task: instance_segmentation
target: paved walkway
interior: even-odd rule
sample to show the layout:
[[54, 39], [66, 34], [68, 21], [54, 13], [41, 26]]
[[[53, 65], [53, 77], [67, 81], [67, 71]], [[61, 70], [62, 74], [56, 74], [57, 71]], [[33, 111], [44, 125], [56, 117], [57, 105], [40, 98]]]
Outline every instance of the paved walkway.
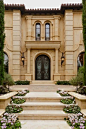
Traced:
[[22, 129], [71, 129], [71, 126], [70, 128], [66, 121], [62, 120], [21, 120], [22, 125]]

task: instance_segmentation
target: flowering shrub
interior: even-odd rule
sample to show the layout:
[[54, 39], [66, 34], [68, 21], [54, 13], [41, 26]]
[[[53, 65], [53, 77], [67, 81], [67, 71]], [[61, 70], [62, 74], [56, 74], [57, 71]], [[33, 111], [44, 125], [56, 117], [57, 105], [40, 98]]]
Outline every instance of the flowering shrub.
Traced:
[[76, 114], [80, 112], [80, 110], [81, 110], [79, 106], [75, 105], [70, 105], [66, 106], [63, 110], [64, 111], [67, 113], [72, 113]]
[[86, 120], [84, 119], [82, 114], [80, 113], [77, 114], [69, 115], [67, 121], [67, 122], [72, 128], [73, 129], [86, 129]]
[[5, 110], [7, 113], [18, 113], [24, 110], [22, 109], [24, 108], [19, 107], [21, 106], [13, 105], [8, 105]]
[[16, 96], [24, 96], [28, 93], [30, 92], [27, 90], [23, 90], [25, 91], [19, 91], [17, 95], [16, 93]]
[[3, 118], [0, 119], [0, 129], [21, 129], [21, 124], [19, 120], [18, 121], [18, 117], [14, 114], [12, 114], [4, 113]]
[[63, 91], [61, 91], [58, 93], [62, 96], [71, 96], [67, 93], [69, 92]]
[[75, 103], [74, 97], [70, 96], [71, 97], [61, 99], [60, 103], [61, 102], [65, 104], [70, 104]]
[[24, 99], [19, 96], [13, 96], [11, 99], [11, 103], [21, 104], [25, 102], [25, 99]]

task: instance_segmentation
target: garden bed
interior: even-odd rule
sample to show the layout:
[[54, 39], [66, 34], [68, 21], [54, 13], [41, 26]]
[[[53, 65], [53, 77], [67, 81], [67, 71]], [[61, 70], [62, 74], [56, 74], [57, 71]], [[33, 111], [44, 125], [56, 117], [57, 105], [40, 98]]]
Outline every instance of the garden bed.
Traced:
[[21, 106], [15, 105], [8, 105], [5, 110], [7, 113], [19, 113], [24, 110], [23, 109]]
[[61, 99], [60, 102], [64, 104], [72, 104], [73, 103], [74, 105], [75, 102], [74, 97], [70, 96], [71, 97]]
[[79, 106], [75, 105], [67, 105], [69, 106], [64, 106], [66, 107], [62, 110], [67, 113], [71, 113], [75, 114], [80, 113], [81, 110]]
[[11, 98], [11, 105], [13, 103], [17, 104], [21, 104], [27, 101], [25, 99], [20, 97], [21, 96], [14, 96], [12, 97]]
[[3, 117], [0, 119], [0, 129], [21, 129], [21, 124], [18, 118], [15, 114], [12, 114], [4, 113]]
[[72, 129], [86, 129], [86, 121], [81, 113], [79, 113], [77, 114], [69, 115], [67, 120], [66, 120], [70, 127], [71, 125]]
[[58, 90], [57, 93], [58, 93], [62, 96], [70, 96], [68, 93], [68, 92], [62, 90]]
[[24, 91], [20, 91], [15, 95], [18, 96], [25, 96], [28, 92], [29, 94], [29, 90], [22, 90]]

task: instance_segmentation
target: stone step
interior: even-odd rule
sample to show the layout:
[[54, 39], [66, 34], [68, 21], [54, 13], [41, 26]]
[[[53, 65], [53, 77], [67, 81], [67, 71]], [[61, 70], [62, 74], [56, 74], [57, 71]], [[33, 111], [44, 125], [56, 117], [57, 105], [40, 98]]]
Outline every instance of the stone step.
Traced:
[[58, 102], [64, 97], [61, 97], [58, 93], [54, 92], [31, 92], [29, 93], [25, 96], [21, 98], [25, 98], [27, 102]]
[[29, 84], [34, 85], [55, 85], [55, 82], [54, 81], [50, 81], [44, 80], [45, 81], [41, 80], [39, 81], [31, 81], [31, 83]]
[[62, 110], [23, 110], [22, 112], [17, 114], [20, 120], [63, 120], [63, 119], [68, 117], [68, 114], [63, 112]]
[[26, 102], [60, 102], [60, 100], [64, 97], [52, 97], [54, 98], [50, 97], [23, 97], [21, 98], [25, 98]]
[[26, 102], [22, 104], [18, 104], [24, 109], [22, 110], [63, 110], [63, 109], [65, 106], [66, 105], [59, 102]]

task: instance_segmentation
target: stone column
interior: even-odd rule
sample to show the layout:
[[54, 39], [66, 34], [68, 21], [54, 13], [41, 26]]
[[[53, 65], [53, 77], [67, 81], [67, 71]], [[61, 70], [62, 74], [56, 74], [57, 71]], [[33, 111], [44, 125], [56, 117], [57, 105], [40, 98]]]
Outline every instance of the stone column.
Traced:
[[52, 42], [53, 38], [53, 24], [51, 22], [50, 31], [50, 39]]
[[55, 22], [55, 26], [54, 31], [55, 29], [55, 36], [54, 34], [55, 38], [55, 41], [59, 40], [59, 36], [60, 38], [59, 33], [59, 24], [60, 16], [54, 16], [55, 21], [54, 19]]
[[58, 61], [59, 63], [58, 58], [59, 60], [58, 55], [58, 48], [56, 48], [55, 51], [55, 72], [54, 77], [54, 81], [56, 81], [60, 80], [60, 74], [58, 72]]
[[27, 52], [27, 73], [31, 74], [30, 73], [30, 49], [28, 49]]
[[45, 25], [46, 24], [42, 23], [41, 28], [41, 41], [45, 41]]
[[55, 74], [58, 74], [58, 49], [55, 49]]
[[28, 47], [27, 54], [27, 73], [25, 75], [25, 80], [31, 81], [31, 75], [30, 71], [31, 73], [30, 68], [30, 49]]
[[31, 41], [31, 16], [26, 16], [27, 26], [27, 35], [26, 39], [30, 41]]

